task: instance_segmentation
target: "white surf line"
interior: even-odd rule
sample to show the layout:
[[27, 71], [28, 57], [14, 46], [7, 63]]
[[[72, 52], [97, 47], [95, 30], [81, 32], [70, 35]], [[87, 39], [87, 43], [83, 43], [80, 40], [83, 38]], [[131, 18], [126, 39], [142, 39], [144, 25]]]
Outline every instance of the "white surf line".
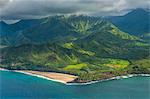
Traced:
[[61, 80], [53, 79], [40, 75], [26, 72], [22, 71], [14, 70], [13, 72], [23, 73], [24, 74], [37, 77], [40, 78], [41, 78], [52, 81], [59, 82], [65, 84], [66, 84], [66, 82]]
[[8, 71], [22, 73], [28, 75], [37, 77], [42, 78], [44, 79], [53, 81], [62, 83], [66, 85], [88, 85], [100, 82], [102, 82], [114, 80], [124, 79], [138, 76], [149, 77], [150, 77], [150, 74], [129, 74], [125, 76], [118, 76], [107, 79], [100, 80], [87, 82], [85, 83], [67, 83], [63, 81], [54, 79], [51, 79], [47, 77], [39, 75], [26, 72], [22, 71], [14, 70], [0, 69], [0, 70], [4, 71]]
[[115, 80], [124, 79], [134, 77], [141, 76], [146, 77], [150, 77], [150, 74], [128, 74], [130, 75], [122, 76], [118, 76], [107, 79], [99, 80], [97, 81], [93, 81], [84, 83], [68, 83], [65, 85], [87, 85], [95, 83], [108, 81]]
[[2, 68], [0, 68], [0, 71], [9, 71], [9, 70]]
[[66, 82], [60, 80], [52, 79], [49, 78], [41, 75], [30, 73], [22, 71], [14, 70], [9, 70], [1, 68], [0, 67], [0, 71], [7, 71], [12, 72], [16, 72], [28, 75], [33, 76], [44, 79], [56, 82], [60, 82], [61, 83], [66, 84]]

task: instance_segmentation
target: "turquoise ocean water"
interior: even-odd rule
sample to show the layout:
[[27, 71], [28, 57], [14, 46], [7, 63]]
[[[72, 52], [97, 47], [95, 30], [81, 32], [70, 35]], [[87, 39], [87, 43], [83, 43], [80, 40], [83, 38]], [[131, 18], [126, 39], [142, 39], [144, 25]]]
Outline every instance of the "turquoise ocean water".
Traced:
[[0, 99], [150, 99], [150, 77], [136, 77], [125, 79], [116, 80], [104, 82], [101, 82], [89, 85], [64, 85], [64, 84], [36, 77], [23, 74], [14, 72], [4, 71], [0, 71]]

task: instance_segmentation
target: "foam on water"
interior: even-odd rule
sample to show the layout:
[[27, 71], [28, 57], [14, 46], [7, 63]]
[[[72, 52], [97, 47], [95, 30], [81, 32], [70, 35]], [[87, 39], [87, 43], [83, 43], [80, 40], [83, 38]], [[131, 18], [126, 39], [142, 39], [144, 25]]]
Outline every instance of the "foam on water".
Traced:
[[39, 75], [26, 72], [22, 71], [15, 70], [11, 71], [13, 70], [1, 69], [3, 71], [9, 71], [21, 73], [32, 76], [34, 76], [48, 80], [49, 80], [62, 83], [66, 85], [87, 85], [95, 83], [107, 81], [114, 80], [124, 79], [133, 77], [140, 76], [150, 77], [150, 74], [131, 74], [120, 76], [118, 76], [107, 79], [100, 80], [87, 82], [83, 83], [67, 83], [63, 81], [54, 79], [51, 79], [47, 77]]

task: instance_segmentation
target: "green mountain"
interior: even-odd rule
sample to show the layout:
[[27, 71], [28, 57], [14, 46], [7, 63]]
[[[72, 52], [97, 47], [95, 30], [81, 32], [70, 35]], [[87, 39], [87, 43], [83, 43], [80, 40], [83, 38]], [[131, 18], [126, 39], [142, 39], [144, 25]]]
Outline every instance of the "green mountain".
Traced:
[[31, 19], [29, 20], [22, 20], [14, 24], [6, 24], [5, 22], [1, 21], [0, 24], [0, 30], [1, 36], [0, 34], [1, 38], [1, 45], [9, 45], [7, 46], [17, 45], [18, 43], [19, 41], [20, 43], [23, 38], [24, 37], [21, 32], [22, 31], [26, 29], [30, 28], [41, 23], [39, 22], [43, 20], [39, 19], [41, 20], [35, 19]]
[[144, 36], [144, 37], [150, 32], [149, 25], [150, 21], [149, 19], [150, 15], [150, 11], [148, 10], [143, 9], [139, 8], [137, 9], [136, 9], [130, 12], [125, 15], [121, 16], [116, 16], [108, 18], [108, 20], [109, 20], [120, 29], [130, 34], [138, 36]]
[[[14, 40], [19, 42], [13, 44], [9, 41], [11, 45], [7, 47], [1, 48], [1, 63], [0, 67], [11, 69], [25, 69], [45, 71], [51, 71], [68, 73], [80, 76], [76, 81], [88, 81], [95, 80], [112, 77], [113, 76], [126, 74], [131, 73], [150, 73], [149, 68], [149, 60], [148, 62], [149, 56], [148, 54], [149, 50], [149, 45], [142, 40], [135, 36], [129, 34], [122, 31], [111, 23], [105, 20], [98, 17], [78, 16], [56, 16], [54, 17], [50, 17], [41, 19], [40, 24], [33, 25], [33, 26], [20, 31], [22, 36], [18, 35], [18, 37]], [[23, 37], [23, 40], [20, 39]], [[140, 65], [137, 63], [141, 63]]]
[[[2, 34], [7, 34], [1, 37], [3, 45], [16, 46], [24, 44], [39, 44], [51, 41], [55, 42], [58, 41], [60, 42], [65, 41], [63, 42], [75, 40], [81, 38], [83, 38], [89, 35], [94, 32], [100, 31], [104, 28], [114, 28], [112, 32], [115, 35], [117, 35], [124, 38], [135, 39], [136, 37], [128, 35], [128, 34], [122, 32], [110, 23], [103, 19], [101, 19], [97, 17], [79, 16], [73, 16], [69, 17], [63, 16], [56, 16], [54, 17], [50, 17], [38, 20], [28, 20], [24, 21], [24, 20], [10, 26], [5, 30], [9, 30], [11, 32], [7, 32], [3, 31], [4, 29], [2, 28]], [[15, 30], [12, 30], [13, 29]], [[110, 30], [111, 32], [111, 29]], [[119, 32], [121, 33], [118, 33]]]
[[[0, 22], [1, 30], [1, 32], [3, 35], [8, 33], [11, 32], [11, 33], [14, 32], [20, 31], [34, 26], [40, 24], [40, 22], [43, 20], [41, 19], [28, 19], [24, 20], [20, 20], [19, 22], [12, 24], [7, 24], [3, 21]], [[6, 31], [7, 30], [9, 31]]]

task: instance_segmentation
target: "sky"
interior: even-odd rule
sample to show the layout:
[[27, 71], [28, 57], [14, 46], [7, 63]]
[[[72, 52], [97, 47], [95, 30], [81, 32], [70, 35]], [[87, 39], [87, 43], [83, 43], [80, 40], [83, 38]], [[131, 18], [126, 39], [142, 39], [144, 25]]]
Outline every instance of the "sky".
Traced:
[[66, 15], [75, 14], [80, 15], [80, 14], [96, 16], [109, 16], [120, 15], [124, 14], [133, 9], [140, 8], [148, 8], [148, 7], [150, 4], [150, 0], [0, 0], [0, 16], [1, 20], [12, 20], [27, 19], [31, 19], [40, 18], [53, 15]]

